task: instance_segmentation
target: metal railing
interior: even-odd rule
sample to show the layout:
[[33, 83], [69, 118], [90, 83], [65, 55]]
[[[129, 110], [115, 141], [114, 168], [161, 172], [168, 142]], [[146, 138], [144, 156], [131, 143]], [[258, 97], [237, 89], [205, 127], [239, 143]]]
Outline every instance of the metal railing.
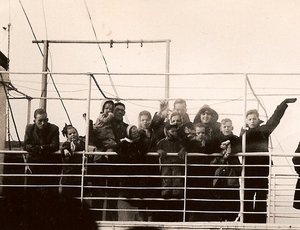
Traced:
[[[4, 195], [9, 192], [38, 187], [45, 187], [57, 189], [62, 193], [68, 193], [87, 203], [95, 214], [101, 226], [108, 226], [108, 223], [120, 225], [128, 220], [142, 222], [147, 224], [172, 222], [181, 223], [189, 222], [191, 226], [198, 221], [202, 223], [211, 222], [218, 222], [220, 226], [242, 224], [246, 230], [243, 216], [250, 213], [244, 210], [244, 198], [243, 193], [249, 189], [245, 187], [243, 174], [234, 176], [239, 179], [239, 187], [225, 188], [210, 185], [214, 179], [228, 179], [228, 176], [215, 176], [211, 174], [216, 168], [227, 165], [214, 165], [202, 163], [190, 163], [189, 158], [195, 157], [199, 158], [204, 157], [215, 158], [221, 154], [198, 154], [193, 153], [187, 154], [184, 163], [168, 164], [162, 164], [159, 160], [157, 153], [148, 153], [148, 157], [153, 159], [150, 164], [127, 164], [105, 160], [117, 154], [112, 152], [79, 152], [75, 154], [82, 154], [82, 161], [70, 164], [64, 163], [45, 163], [41, 164], [35, 163], [24, 163], [22, 155], [28, 153], [23, 151], [0, 151], [0, 153], [5, 154], [7, 160], [3, 163], [4, 167], [4, 173], [0, 175], [3, 179], [2, 190]], [[268, 194], [267, 199], [267, 211], [259, 213], [267, 216], [267, 226], [296, 226], [300, 227], [298, 222], [300, 210], [292, 208], [296, 182], [298, 177], [289, 161], [285, 159], [287, 163], [274, 164], [270, 163], [269, 187], [265, 189]], [[47, 166], [54, 166], [59, 169], [59, 173], [43, 174], [30, 174], [29, 170], [25, 173], [25, 167], [33, 168], [38, 165]], [[286, 159], [290, 158], [296, 154], [272, 153], [238, 153], [237, 157], [264, 155], [273, 158]], [[176, 167], [179, 171], [178, 175], [162, 174], [162, 167]], [[65, 167], [77, 168], [77, 174], [63, 174], [61, 169]], [[161, 186], [161, 181], [166, 179], [177, 180], [177, 184]], [[205, 175], [197, 175], [190, 172], [192, 168], [197, 169], [202, 168], [202, 172], [211, 171]], [[44, 178], [45, 184], [28, 183], [33, 178]], [[237, 197], [217, 197], [220, 192], [227, 194], [239, 193]], [[98, 154], [103, 157], [102, 162], [94, 162], [89, 159]], [[175, 191], [179, 192], [166, 196], [162, 195], [164, 190]], [[244, 169], [248, 165], [230, 165], [234, 167]], [[46, 183], [50, 177], [58, 183]], [[68, 178], [67, 183], [62, 183], [62, 178]], [[254, 205], [258, 205], [260, 201], [255, 199]], [[224, 216], [232, 218], [227, 220], [220, 218]], [[171, 157], [175, 154], [167, 154]], [[131, 170], [134, 166], [135, 172]], [[260, 177], [251, 177], [255, 179]], [[258, 165], [254, 167], [262, 167]]]

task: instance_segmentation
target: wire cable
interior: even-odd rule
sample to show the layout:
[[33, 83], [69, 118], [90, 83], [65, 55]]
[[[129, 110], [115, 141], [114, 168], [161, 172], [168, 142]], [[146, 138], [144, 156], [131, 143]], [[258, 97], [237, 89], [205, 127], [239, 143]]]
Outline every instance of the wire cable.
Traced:
[[[32, 26], [27, 14], [23, 5], [21, 1], [22, 0], [19, 0], [19, 2], [26, 18], [31, 30], [33, 36], [35, 41], [37, 41], [37, 39]], [[70, 124], [71, 124], [71, 122], [68, 112], [62, 99], [60, 99], [61, 103], [66, 114]], [[51, 79], [58, 95], [61, 98], [60, 94], [56, 86], [53, 78], [51, 73], [49, 73]], [[42, 56], [44, 56], [43, 52], [38, 42], [37, 44], [38, 48]], [[50, 72], [49, 68], [47, 66], [47, 70]], [[42, 93], [41, 96], [43, 93], [42, 91]]]
[[[119, 97], [119, 96], [113, 81], [111, 76], [110, 73], [106, 59], [101, 48], [101, 47], [99, 43], [97, 44], [103, 60], [105, 64], [107, 72], [110, 74], [108, 74], [111, 84], [111, 85], [118, 99]], [[89, 18], [92, 28], [96, 41], [97, 39], [98, 41], [98, 37], [95, 29], [93, 23], [89, 9], [87, 4], [85, 0], [84, 1], [85, 5]]]

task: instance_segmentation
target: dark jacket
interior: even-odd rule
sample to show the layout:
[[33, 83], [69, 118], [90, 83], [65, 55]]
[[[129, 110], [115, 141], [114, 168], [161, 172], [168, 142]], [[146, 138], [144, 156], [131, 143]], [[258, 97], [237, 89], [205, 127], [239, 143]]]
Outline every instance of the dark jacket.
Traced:
[[[247, 128], [246, 131], [242, 130], [241, 136], [246, 132], [246, 152], [268, 152], [269, 142], [269, 136], [275, 129], [278, 125], [286, 110], [288, 106], [286, 103], [281, 103], [276, 109], [273, 114], [265, 124], [254, 128]], [[269, 166], [269, 156], [250, 156], [245, 158], [245, 165], [264, 165]], [[250, 175], [267, 176], [269, 173], [269, 167], [246, 167], [245, 172], [245, 176]]]
[[[147, 178], [139, 177], [135, 177], [135, 175], [147, 175], [147, 167], [143, 166], [135, 165], [133, 164], [146, 164], [146, 160], [147, 148], [146, 144], [140, 139], [136, 142], [130, 142], [130, 140], [125, 138], [117, 145], [116, 150], [118, 157], [119, 163], [124, 164], [129, 164], [127, 165], [123, 165], [118, 168], [119, 175], [127, 175], [127, 176], [120, 178], [120, 187], [145, 187], [147, 184]], [[145, 189], [140, 190], [136, 189], [128, 189], [124, 188], [126, 189], [122, 189], [121, 196], [129, 198], [141, 198], [145, 196]]]
[[41, 160], [47, 162], [47, 158], [48, 159], [52, 158], [46, 155], [55, 152], [59, 149], [59, 129], [56, 125], [48, 123], [46, 127], [43, 131], [40, 131], [35, 124], [30, 124], [26, 126], [23, 148], [26, 152], [34, 153], [34, 155], [30, 155], [30, 159], [34, 161], [38, 161]]

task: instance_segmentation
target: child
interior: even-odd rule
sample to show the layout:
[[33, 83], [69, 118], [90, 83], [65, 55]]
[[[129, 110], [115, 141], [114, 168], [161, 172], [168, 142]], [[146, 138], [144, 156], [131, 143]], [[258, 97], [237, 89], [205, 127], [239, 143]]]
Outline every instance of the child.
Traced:
[[[161, 160], [161, 164], [184, 164], [184, 156], [185, 154], [184, 149], [177, 134], [178, 125], [167, 124], [164, 128], [165, 138], [159, 141], [157, 145], [157, 151], [159, 155]], [[166, 199], [171, 198], [183, 198], [183, 193], [184, 179], [179, 177], [184, 175], [184, 166], [167, 166], [161, 165], [161, 172], [162, 176], [172, 176], [175, 178], [166, 178], [162, 177], [161, 185], [163, 189], [161, 193], [162, 197]], [[172, 212], [172, 210], [177, 209], [182, 210], [183, 203], [174, 201], [166, 201], [164, 207], [165, 210], [169, 210], [169, 212], [164, 212], [161, 221], [182, 221], [182, 215], [179, 213]], [[167, 153], [176, 153], [178, 156], [167, 156]], [[179, 187], [175, 189], [170, 187]]]
[[[266, 223], [267, 197], [268, 192], [269, 160], [269, 156], [245, 156], [245, 190], [244, 192], [245, 204], [244, 212], [249, 212], [244, 214], [244, 223]], [[264, 125], [259, 125], [263, 122], [259, 118], [258, 110], [249, 110], [246, 114], [246, 130], [242, 130], [240, 137], [245, 134], [246, 136], [246, 152], [268, 152], [269, 137], [274, 130], [279, 124], [288, 106], [288, 103], [292, 103], [296, 102], [297, 98], [289, 98], [291, 99], [286, 99], [279, 105], [277, 107], [274, 113]], [[254, 196], [256, 194], [256, 201], [254, 204]], [[259, 164], [259, 167], [254, 166]], [[258, 213], [252, 213], [254, 212], [260, 212]]]
[[[61, 150], [62, 158], [63, 163], [68, 164], [63, 166], [62, 174], [64, 175], [73, 174], [77, 174], [78, 176], [74, 177], [62, 176], [61, 181], [61, 185], [77, 185], [77, 186], [81, 185], [81, 176], [82, 165], [71, 165], [74, 164], [82, 164], [82, 154], [74, 154], [75, 151], [81, 151], [85, 150], [85, 142], [80, 139], [76, 128], [71, 125], [65, 125], [61, 133], [68, 139], [62, 144]], [[63, 187], [62, 192], [70, 196], [80, 196], [80, 188]]]
[[176, 125], [177, 127], [177, 135], [181, 140], [185, 135], [185, 127], [183, 125], [183, 119], [182, 115], [178, 112], [172, 112], [170, 116], [170, 121], [168, 122], [172, 125]]
[[[146, 170], [145, 166], [135, 165], [136, 164], [146, 164], [147, 145], [140, 139], [140, 135], [138, 130], [135, 125], [128, 125], [126, 132], [126, 137], [117, 145], [116, 150], [119, 158], [119, 162], [123, 165], [118, 167], [119, 175], [126, 175], [120, 178], [120, 185], [121, 189], [119, 194], [121, 197], [130, 198], [130, 199], [124, 201], [122, 200], [119, 201], [119, 208], [132, 208], [132, 206], [141, 208], [145, 208], [145, 203], [140, 200], [136, 200], [136, 198], [145, 198], [145, 189], [138, 190], [139, 187], [145, 187], [147, 184], [147, 178], [143, 177], [135, 177], [135, 175], [146, 175]], [[123, 215], [119, 215], [119, 220], [124, 221], [136, 221], [145, 218], [141, 212], [138, 218], [135, 215], [133, 211], [122, 211]], [[135, 188], [126, 188], [128, 187], [137, 187]]]
[[191, 135], [183, 140], [186, 149], [188, 153], [204, 153], [208, 156], [191, 155], [187, 157], [188, 162], [187, 175], [187, 198], [189, 199], [187, 202], [187, 209], [190, 211], [187, 216], [187, 221], [210, 221], [212, 217], [210, 213], [211, 209], [211, 204], [212, 192], [211, 190], [213, 170], [210, 166], [210, 162], [212, 158], [210, 154], [218, 151], [220, 149], [215, 147], [218, 145], [211, 140], [207, 140], [206, 125], [199, 123], [194, 125], [195, 132], [195, 136]]
[[103, 149], [99, 149], [99, 144], [97, 145], [98, 149], [103, 151], [112, 152], [116, 144], [115, 139], [115, 138], [111, 125], [111, 121], [114, 116], [113, 112], [114, 108], [114, 102], [110, 100], [103, 102], [102, 110], [99, 115], [96, 121], [93, 125], [93, 128], [96, 139], [103, 145]]
[[217, 188], [213, 191], [215, 199], [217, 200], [214, 204], [214, 210], [219, 211], [223, 211], [217, 216], [216, 220], [223, 221], [234, 221], [238, 215], [240, 209], [239, 182], [239, 177], [241, 173], [240, 162], [237, 156], [230, 156], [241, 150], [241, 141], [239, 137], [233, 134], [233, 129], [232, 120], [226, 118], [221, 121], [221, 125], [220, 129], [221, 133], [220, 138], [220, 148], [222, 153], [222, 157], [217, 157], [212, 160], [211, 164], [217, 164], [222, 165], [216, 169], [215, 173], [215, 177], [213, 180], [213, 187]]
[[181, 115], [182, 119], [182, 124], [185, 125], [185, 124], [190, 122], [190, 119], [188, 114], [187, 113], [187, 105], [185, 100], [181, 99], [176, 99], [174, 103], [173, 112], [177, 112]]
[[168, 101], [164, 100], [163, 99], [160, 103], [160, 108], [158, 112], [154, 114], [153, 119], [151, 125], [155, 132], [158, 139], [159, 140], [163, 139], [165, 137], [164, 134], [164, 128], [165, 124], [170, 123], [172, 123], [170, 118], [169, 117], [169, 113], [175, 112], [179, 114], [181, 118], [181, 125], [185, 125], [186, 123], [190, 122], [189, 116], [186, 111], [187, 111], [186, 104], [185, 100], [181, 99], [177, 99], [174, 103], [174, 107], [172, 112], [168, 107]]

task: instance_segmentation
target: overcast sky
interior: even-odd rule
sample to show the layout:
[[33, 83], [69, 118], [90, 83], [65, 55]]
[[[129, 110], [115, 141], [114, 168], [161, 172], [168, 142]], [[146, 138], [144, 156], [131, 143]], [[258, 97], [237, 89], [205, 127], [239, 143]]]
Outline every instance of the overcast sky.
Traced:
[[[40, 72], [42, 68], [42, 57], [36, 43], [31, 43], [34, 39], [30, 24], [38, 40], [96, 40], [92, 27], [93, 23], [98, 40], [149, 40], [170, 39], [170, 73], [182, 73], [182, 76], [170, 76], [170, 99], [183, 98], [188, 99], [188, 111], [193, 120], [194, 115], [203, 104], [208, 104], [219, 112], [220, 118], [231, 117], [235, 124], [235, 134], [239, 134], [240, 128], [243, 124], [243, 101], [233, 101], [238, 98], [243, 99], [245, 75], [199, 75], [187, 76], [183, 74], [195, 73], [300, 73], [300, 1], [294, 0], [218, 0], [98, 0], [0, 0], [0, 50], [8, 56], [8, 30], [2, 29], [11, 23], [9, 56], [10, 56], [10, 72]], [[82, 45], [50, 44], [49, 69], [55, 73], [74, 73], [74, 75], [52, 75], [62, 97], [87, 98], [87, 76], [76, 76], [75, 73], [106, 73], [108, 68], [111, 73], [164, 73], [166, 60], [166, 44], [140, 44], [113, 44], [113, 49], [107, 44], [101, 44], [101, 49], [107, 63], [107, 67], [97, 45]], [[137, 113], [147, 108], [153, 114], [157, 109], [159, 104], [158, 100], [164, 98], [165, 76], [125, 76], [111, 76], [119, 97], [126, 99], [147, 99], [147, 101], [136, 100], [126, 101], [128, 119], [129, 123], [137, 124]], [[300, 85], [299, 76], [279, 75], [275, 76], [257, 75], [248, 75], [257, 94], [265, 94], [260, 97], [270, 117], [277, 105], [286, 97], [298, 97]], [[294, 151], [300, 139], [299, 130], [300, 101], [289, 107], [284, 118], [275, 133], [285, 151]], [[25, 75], [11, 74], [10, 79], [19, 90], [33, 97], [40, 97], [41, 75]], [[64, 101], [73, 124], [78, 127], [83, 136], [84, 124], [81, 114], [86, 111], [86, 102]], [[59, 101], [50, 100], [47, 108], [50, 121], [62, 127], [68, 120]], [[14, 100], [12, 106], [18, 123], [20, 135], [22, 140], [26, 121], [27, 101]], [[108, 96], [117, 96], [108, 77], [97, 75], [97, 81]], [[91, 118], [95, 120], [100, 110], [101, 101], [92, 101]], [[49, 79], [49, 97], [58, 97]], [[94, 85], [92, 97], [102, 99], [101, 95]], [[38, 106], [39, 100], [32, 100], [32, 113]], [[248, 109], [257, 107], [257, 103], [249, 102]], [[28, 22], [22, 9], [21, 2], [28, 17]], [[248, 87], [249, 100], [253, 98]], [[274, 147], [279, 148], [275, 140]]]

